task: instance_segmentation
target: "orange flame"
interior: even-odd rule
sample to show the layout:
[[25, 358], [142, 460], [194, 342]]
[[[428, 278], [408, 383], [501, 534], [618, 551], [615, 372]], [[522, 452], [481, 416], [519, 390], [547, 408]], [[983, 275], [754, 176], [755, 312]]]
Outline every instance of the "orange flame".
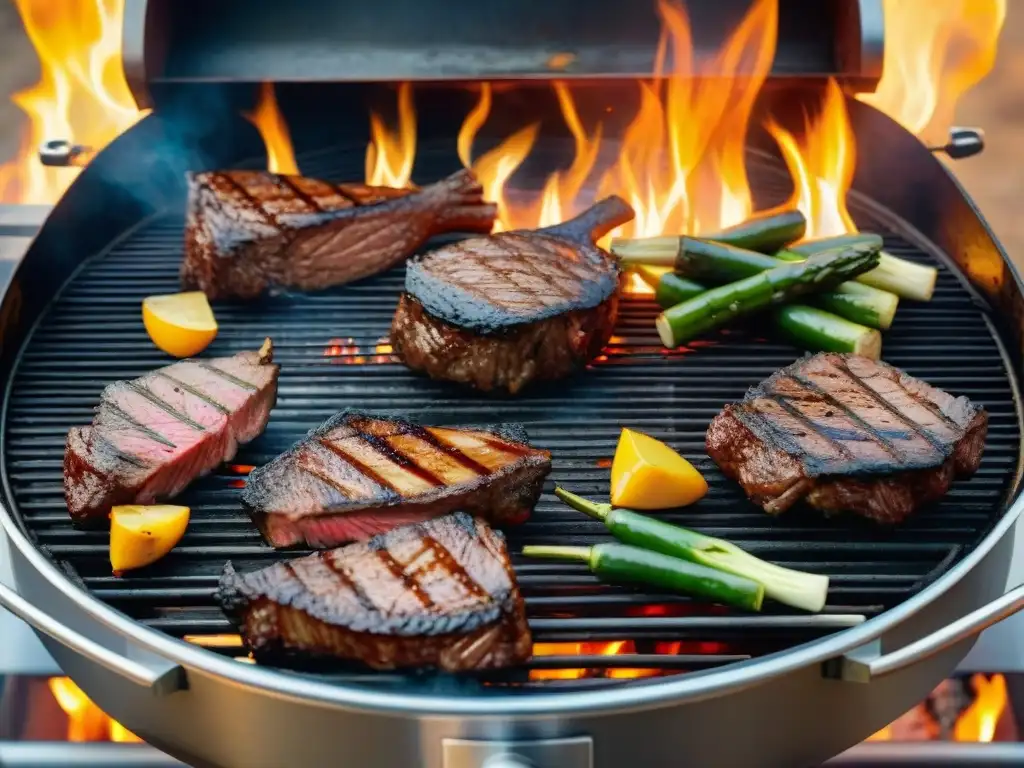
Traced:
[[29, 117], [29, 124], [23, 132], [17, 157], [0, 167], [0, 202], [45, 204], [56, 202], [82, 169], [43, 166], [37, 157], [38, 148], [45, 140], [64, 139], [97, 152], [145, 114], [139, 111], [129, 90], [120, 64], [121, 44], [121, 21], [125, 0], [15, 0], [22, 22], [39, 58], [42, 75], [38, 83], [14, 94], [11, 100]]
[[1008, 696], [1005, 676], [998, 674], [989, 679], [985, 675], [975, 674], [971, 680], [976, 698], [958, 720], [954, 730], [955, 741], [982, 742], [991, 742], [994, 738], [997, 724], [1008, 702]]
[[[563, 655], [568, 656], [613, 656], [637, 653], [633, 641], [613, 641], [609, 642], [571, 643], [534, 643], [533, 656]], [[599, 669], [583, 668], [535, 669], [530, 671], [530, 680], [570, 680], [593, 676], [620, 679], [631, 679], [659, 675], [662, 671], [655, 669], [603, 667]]]
[[220, 634], [218, 635], [187, 635], [183, 636], [183, 640], [202, 647], [215, 648], [242, 647], [242, 640], [240, 636], [236, 634]]
[[770, 70], [775, 51], [777, 28], [777, 0], [757, 0], [710, 65], [720, 77], [701, 79], [695, 67], [690, 26], [684, 8], [661, 0], [659, 7], [665, 30], [659, 52], [659, 62], [672, 48], [674, 67], [662, 85], [642, 84], [641, 108], [626, 132], [619, 160], [602, 181], [601, 194], [622, 193], [638, 213], [635, 221], [624, 228], [625, 236], [654, 236], [669, 232], [697, 233], [729, 226], [748, 217], [753, 209], [744, 161], [748, 123], [756, 97]]
[[140, 738], [115, 721], [99, 709], [71, 679], [66, 677], [49, 678], [48, 684], [52, 694], [60, 707], [68, 717], [67, 741], [75, 742], [109, 741], [122, 742], [141, 742]]
[[990, 72], [995, 61], [998, 38], [1005, 20], [1007, 8], [1007, 0], [883, 0], [886, 40], [882, 79], [874, 93], [858, 95], [859, 99], [887, 113], [910, 131], [930, 143], [944, 143], [959, 99]]
[[[999, 673], [990, 678], [980, 674], [974, 674], [970, 682], [976, 697], [959, 716], [953, 727], [952, 740], [960, 742], [985, 743], [994, 741], [1001, 718], [1009, 705], [1009, 701], [1005, 677]], [[924, 703], [917, 705], [892, 723], [869, 737], [868, 741], [908, 741], [935, 740], [941, 738], [939, 722]], [[948, 689], [949, 681], [944, 681], [935, 690], [932, 696], [942, 696]]]
[[299, 174], [288, 127], [277, 103], [274, 87], [272, 83], [262, 83], [257, 104], [253, 111], [244, 115], [259, 131], [264, 141], [268, 157], [267, 170], [273, 173], [293, 175]]
[[777, 142], [794, 182], [794, 194], [789, 206], [798, 208], [805, 216], [808, 222], [806, 238], [823, 237], [858, 231], [846, 207], [846, 197], [853, 180], [856, 163], [856, 151], [855, 138], [849, 120], [842, 91], [834, 80], [830, 80], [827, 86], [821, 111], [815, 120], [807, 120], [802, 141], [773, 121], [768, 121], [767, 129]]
[[367, 184], [377, 186], [405, 187], [410, 183], [416, 150], [416, 117], [413, 103], [411, 85], [403, 82], [398, 91], [398, 125], [396, 130], [389, 129], [380, 115], [372, 112], [370, 117], [371, 133], [371, 140], [367, 147], [365, 179]]
[[[722, 75], [705, 81], [696, 76], [689, 22], [683, 7], [661, 0], [658, 7], [665, 26], [657, 58], [663, 63], [670, 47], [673, 53], [674, 68], [665, 79], [661, 62], [655, 80], [639, 83], [641, 99], [637, 114], [624, 133], [618, 160], [598, 181], [598, 195], [618, 194], [626, 198], [636, 210], [636, 219], [615, 235], [649, 236], [668, 232], [693, 232], [736, 224], [751, 213], [751, 199], [744, 161], [746, 133], [754, 102], [771, 66], [776, 42], [777, 0], [757, 0], [710, 67]], [[499, 205], [499, 229], [545, 226], [577, 214], [579, 192], [587, 185], [603, 141], [600, 124], [589, 131], [581, 123], [569, 89], [562, 82], [554, 85], [563, 116], [575, 142], [575, 157], [570, 167], [549, 177], [538, 202], [509, 201], [504, 189], [509, 178], [527, 156], [537, 135], [537, 125], [527, 126], [472, 164], [488, 195]], [[468, 165], [473, 138], [486, 120], [491, 101], [490, 89], [482, 89], [480, 101], [467, 118], [459, 135], [460, 158]], [[637, 281], [633, 281], [637, 292], [650, 292]]]

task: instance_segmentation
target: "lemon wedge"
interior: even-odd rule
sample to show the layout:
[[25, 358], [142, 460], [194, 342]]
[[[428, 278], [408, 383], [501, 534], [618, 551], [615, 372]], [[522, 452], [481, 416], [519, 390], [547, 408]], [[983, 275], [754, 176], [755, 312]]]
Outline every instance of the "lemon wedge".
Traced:
[[611, 479], [611, 501], [613, 505], [643, 510], [660, 509], [688, 505], [698, 500], [706, 494], [708, 487], [704, 478], [688, 461], [664, 443], [644, 434], [623, 428], [612, 464]]
[[142, 306], [143, 321], [148, 334], [156, 346], [170, 355], [181, 358], [196, 355], [207, 347], [217, 335], [218, 327], [206, 295], [199, 291], [174, 294], [153, 296], [144, 299]]
[[183, 537], [190, 517], [190, 509], [184, 506], [164, 505], [125, 505], [113, 507], [111, 513], [110, 560], [114, 573], [140, 568], [157, 561], [171, 551]]

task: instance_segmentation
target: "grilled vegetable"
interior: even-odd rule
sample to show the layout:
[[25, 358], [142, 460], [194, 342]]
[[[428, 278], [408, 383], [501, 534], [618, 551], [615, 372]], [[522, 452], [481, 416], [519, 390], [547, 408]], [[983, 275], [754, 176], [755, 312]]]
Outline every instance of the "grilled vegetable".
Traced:
[[731, 245], [767, 254], [773, 253], [804, 237], [807, 222], [805, 216], [798, 210], [786, 210], [782, 211], [770, 211], [758, 214], [743, 222], [716, 233], [702, 235], [703, 239]]
[[523, 555], [529, 557], [546, 557], [563, 560], [584, 562], [594, 574], [609, 581], [641, 583], [668, 590], [690, 594], [724, 604], [756, 611], [760, 610], [765, 592], [761, 584], [753, 580], [653, 551], [618, 543], [603, 543], [590, 547], [531, 545], [523, 547]]
[[[839, 312], [833, 313], [806, 305], [787, 305], [776, 310], [770, 315], [772, 324], [778, 333], [797, 347], [810, 351], [831, 351], [850, 352], [878, 359], [881, 351], [881, 334], [872, 328], [844, 319]], [[655, 299], [660, 306], [667, 308], [698, 295], [707, 289], [703, 286], [680, 276], [666, 267], [639, 267], [635, 270], [655, 289]], [[893, 309], [898, 299], [893, 295], [851, 281], [837, 287], [835, 291], [808, 297], [808, 300], [822, 306], [840, 306], [835, 302], [845, 300], [861, 289], [893, 300]], [[846, 293], [846, 289], [853, 289], [851, 294]]]
[[[779, 262], [798, 262], [807, 258], [790, 249], [779, 251], [773, 257], [732, 246], [696, 238], [684, 237], [675, 239], [678, 243], [673, 264], [681, 279], [701, 281], [715, 286], [749, 277], [779, 266]], [[828, 310], [852, 322], [875, 328], [886, 329], [890, 327], [898, 304], [898, 298], [895, 294], [851, 281], [840, 284], [830, 291], [820, 293], [808, 300], [811, 304]], [[864, 236], [860, 243], [881, 247], [881, 239], [876, 236]], [[861, 244], [853, 241], [851, 245]]]
[[764, 587], [765, 595], [784, 604], [812, 612], [820, 612], [825, 604], [829, 583], [828, 576], [807, 573], [784, 568], [761, 560], [729, 542], [700, 534], [627, 509], [592, 502], [556, 486], [555, 495], [573, 508], [603, 522], [612, 534], [622, 543], [681, 559], [758, 582]]
[[110, 533], [109, 557], [114, 574], [152, 564], [170, 552], [178, 543], [185, 533], [190, 516], [190, 507], [167, 505], [124, 505], [112, 507], [110, 517], [111, 526]]
[[641, 266], [634, 269], [648, 285], [655, 289], [655, 299], [660, 306], [668, 307], [700, 294], [707, 290], [706, 286], [683, 277], [673, 272], [669, 267], [659, 267]]
[[878, 360], [881, 354], [882, 338], [879, 331], [847, 320], [836, 315], [814, 307], [803, 305], [787, 305], [772, 311], [772, 322], [776, 329], [795, 346], [810, 351], [825, 351], [852, 353]]
[[828, 289], [877, 265], [878, 248], [860, 245], [833, 252], [817, 255], [804, 262], [783, 265], [742, 280], [715, 288], [664, 311], [657, 317], [656, 326], [663, 343], [670, 348], [685, 342], [704, 332], [736, 318], [771, 306], [790, 302], [804, 295]]
[[[891, 255], [882, 251], [878, 267], [858, 277], [860, 283], [893, 293], [900, 297], [920, 301], [928, 301], [932, 298], [937, 278], [937, 268], [918, 264]], [[878, 235], [867, 233], [857, 234], [811, 240], [789, 248], [784, 252], [775, 255], [782, 259], [792, 258], [791, 253], [805, 258], [826, 251], [858, 244], [877, 244], [880, 249], [883, 241]]]
[[691, 504], [705, 495], [708, 489], [706, 481], [688, 461], [667, 445], [647, 435], [627, 429], [622, 429], [611, 469], [611, 496], [613, 504], [630, 506], [641, 509], [661, 509]]

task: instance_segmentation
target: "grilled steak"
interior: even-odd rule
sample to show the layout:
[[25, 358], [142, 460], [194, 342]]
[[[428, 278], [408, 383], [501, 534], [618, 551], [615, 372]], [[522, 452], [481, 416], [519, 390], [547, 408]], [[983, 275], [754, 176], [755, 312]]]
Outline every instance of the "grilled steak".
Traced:
[[459, 509], [481, 515], [498, 525], [525, 521], [537, 500], [550, 467], [550, 453], [531, 447], [521, 426], [423, 427], [401, 418], [385, 417], [347, 410], [326, 421], [288, 451], [250, 474], [241, 498], [267, 541], [276, 548], [302, 544], [322, 548], [371, 537], [405, 523], [423, 521]]
[[474, 385], [481, 390], [506, 389], [514, 394], [534, 379], [561, 379], [596, 356], [609, 340], [617, 317], [619, 268], [615, 259], [594, 244], [595, 240], [633, 217], [633, 210], [620, 198], [610, 196], [571, 221], [538, 231], [515, 231], [470, 239], [438, 249], [409, 262], [405, 290], [393, 321], [391, 339], [395, 351], [410, 368], [441, 379]]
[[496, 206], [483, 202], [483, 189], [471, 171], [465, 170], [419, 190], [348, 184], [336, 185], [310, 178], [253, 171], [206, 172], [190, 175], [182, 282], [188, 287], [200, 288], [211, 298], [254, 298], [270, 288], [285, 287], [312, 290], [345, 283], [383, 271], [403, 261], [432, 236], [450, 232], [490, 232], [496, 215]]
[[276, 399], [278, 366], [272, 363], [272, 345], [268, 338], [259, 352], [246, 352], [224, 358], [183, 360], [131, 381], [117, 381], [104, 389], [91, 426], [72, 428], [67, 437], [64, 461], [64, 487], [67, 506], [73, 522], [82, 527], [105, 525], [112, 505], [150, 502], [178, 494], [193, 480], [233, 457], [238, 447], [262, 433]]
[[366, 542], [320, 552], [240, 576], [229, 562], [224, 569], [217, 595], [225, 614], [234, 622], [257, 661], [292, 662], [325, 659], [356, 660], [383, 671], [403, 667], [436, 667], [451, 672], [500, 668], [524, 662], [530, 657], [533, 643], [503, 537], [484, 522], [459, 512], [447, 516], [401, 527]]
[[885, 524], [902, 521], [921, 505], [944, 496], [955, 476], [971, 476], [980, 463], [987, 430], [987, 413], [964, 397], [954, 397], [885, 363], [858, 356], [826, 353], [807, 357], [783, 369], [749, 391], [743, 401], [727, 406], [712, 422], [707, 433], [706, 450], [728, 476], [739, 481], [750, 498], [771, 514], [781, 513], [801, 499], [826, 512], [853, 512]]

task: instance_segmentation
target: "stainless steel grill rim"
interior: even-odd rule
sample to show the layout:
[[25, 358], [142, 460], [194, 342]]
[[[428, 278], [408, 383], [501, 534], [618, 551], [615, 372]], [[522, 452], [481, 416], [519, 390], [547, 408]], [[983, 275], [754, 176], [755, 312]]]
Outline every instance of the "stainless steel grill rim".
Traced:
[[1012, 526], [1023, 508], [1019, 499], [972, 552], [933, 584], [908, 601], [857, 627], [794, 649], [731, 665], [728, 669], [693, 673], [683, 677], [642, 683], [596, 692], [547, 692], [542, 696], [520, 697], [499, 695], [482, 699], [355, 690], [294, 675], [240, 665], [138, 625], [119, 612], [99, 603], [73, 584], [27, 540], [6, 510], [0, 519], [15, 543], [17, 552], [76, 608], [124, 638], [136, 638], [153, 650], [196, 671], [241, 684], [252, 684], [297, 701], [311, 701], [353, 709], [419, 715], [446, 715], [478, 717], [637, 710], [673, 702], [694, 701], [757, 684], [801, 667], [830, 659], [885, 633], [888, 629], [909, 618], [950, 589], [981, 560]]

